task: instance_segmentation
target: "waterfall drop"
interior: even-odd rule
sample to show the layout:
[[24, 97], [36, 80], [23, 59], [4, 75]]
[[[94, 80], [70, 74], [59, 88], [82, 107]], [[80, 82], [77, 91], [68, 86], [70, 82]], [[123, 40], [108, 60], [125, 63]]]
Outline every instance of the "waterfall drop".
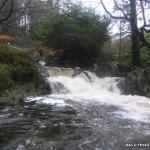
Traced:
[[50, 104], [53, 98], [54, 101], [58, 100], [63, 100], [64, 102], [69, 100], [81, 102], [89, 103], [93, 102], [98, 103], [101, 105], [106, 105], [110, 106], [110, 105], [118, 107], [118, 110], [114, 112], [114, 115], [121, 118], [132, 119], [138, 121], [150, 122], [150, 99], [145, 97], [134, 95], [135, 96], [129, 95], [123, 95], [117, 85], [119, 85], [118, 84], [122, 78], [116, 77], [110, 77], [98, 78], [94, 73], [87, 71], [78, 71], [74, 69], [68, 68], [49, 68], [49, 70], [47, 70], [48, 74], [47, 78], [50, 85], [52, 89], [52, 93], [48, 98], [46, 97], [42, 99], [47, 99], [46, 101], [48, 104], [48, 99], [50, 96]]

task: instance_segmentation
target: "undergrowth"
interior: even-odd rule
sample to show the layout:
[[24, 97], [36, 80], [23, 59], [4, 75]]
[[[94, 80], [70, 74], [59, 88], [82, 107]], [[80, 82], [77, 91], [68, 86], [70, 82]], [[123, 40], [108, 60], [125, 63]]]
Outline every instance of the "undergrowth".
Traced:
[[0, 90], [4, 90], [12, 87], [16, 85], [17, 84], [21, 84], [26, 82], [30, 82], [36, 79], [38, 75], [37, 66], [37, 62], [39, 61], [39, 57], [35, 54], [35, 52], [28, 50], [15, 47], [11, 45], [5, 44], [0, 44]]

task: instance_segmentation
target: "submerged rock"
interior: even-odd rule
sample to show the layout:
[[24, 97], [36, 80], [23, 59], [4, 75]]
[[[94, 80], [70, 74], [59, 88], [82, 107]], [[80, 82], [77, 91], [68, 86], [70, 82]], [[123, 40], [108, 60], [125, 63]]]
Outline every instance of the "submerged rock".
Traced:
[[81, 78], [87, 81], [89, 81], [89, 79], [87, 75], [83, 72], [81, 72], [81, 73], [75, 76], [76, 77]]

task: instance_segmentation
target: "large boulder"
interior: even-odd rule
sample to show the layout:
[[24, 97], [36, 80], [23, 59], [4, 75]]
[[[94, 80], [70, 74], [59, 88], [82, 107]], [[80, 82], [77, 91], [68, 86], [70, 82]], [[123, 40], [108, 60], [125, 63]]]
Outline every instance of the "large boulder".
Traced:
[[128, 74], [125, 79], [124, 81], [123, 88], [126, 94], [140, 95], [150, 97], [150, 68], [146, 68], [142, 69], [139, 69], [132, 71], [129, 73]]

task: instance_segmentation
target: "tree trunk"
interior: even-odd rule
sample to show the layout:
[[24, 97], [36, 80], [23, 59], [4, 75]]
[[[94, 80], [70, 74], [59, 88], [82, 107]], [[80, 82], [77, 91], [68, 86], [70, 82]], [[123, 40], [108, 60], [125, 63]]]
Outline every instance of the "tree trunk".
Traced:
[[130, 0], [131, 17], [130, 19], [131, 29], [131, 36], [132, 48], [131, 46], [132, 52], [132, 65], [137, 67], [141, 66], [140, 50], [140, 45], [139, 36], [137, 22], [137, 16], [136, 11], [137, 13], [136, 8], [136, 0]]
[[137, 35], [132, 35], [132, 39], [131, 37], [132, 43], [132, 65], [137, 67], [141, 66], [140, 50], [139, 41], [136, 36]]

